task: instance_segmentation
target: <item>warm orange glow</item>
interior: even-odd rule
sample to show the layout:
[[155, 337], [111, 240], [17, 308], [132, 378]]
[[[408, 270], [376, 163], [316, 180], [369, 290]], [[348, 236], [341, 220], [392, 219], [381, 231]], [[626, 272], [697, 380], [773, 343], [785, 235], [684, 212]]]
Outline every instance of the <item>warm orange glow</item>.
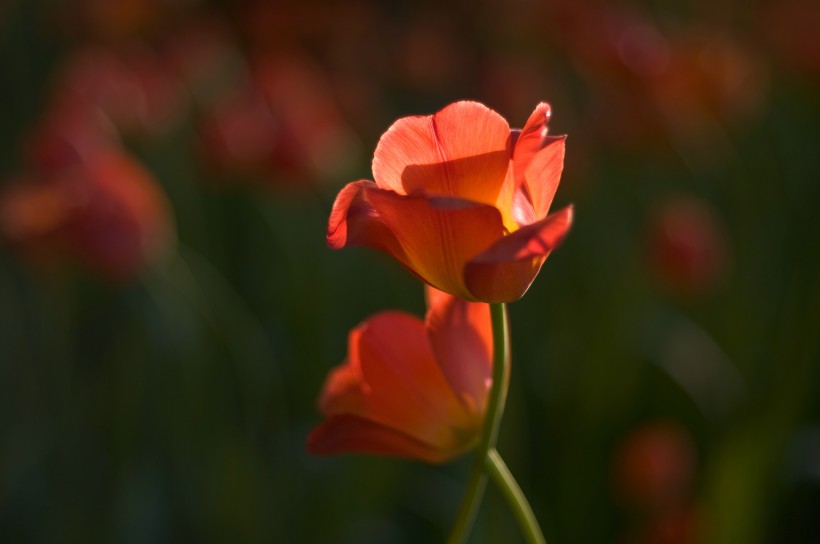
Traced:
[[320, 409], [327, 418], [309, 436], [308, 449], [315, 454], [366, 453], [406, 457], [436, 463], [451, 459], [472, 447], [481, 430], [492, 373], [492, 336], [489, 305], [470, 302], [428, 288], [428, 310], [425, 320], [397, 311], [384, 311], [372, 317], [350, 332], [347, 360], [329, 373], [320, 400]]
[[401, 118], [388, 129], [377, 145], [373, 162], [374, 182], [365, 180], [349, 183], [337, 196], [328, 227], [328, 244], [334, 248], [363, 245], [387, 252], [432, 286], [468, 300], [507, 302], [520, 298], [530, 286], [547, 256], [564, 238], [573, 220], [570, 206], [548, 216], [563, 167], [565, 137], [547, 136], [550, 106], [540, 102], [522, 130], [512, 130], [501, 116], [480, 103], [464, 101], [449, 105], [434, 115]]

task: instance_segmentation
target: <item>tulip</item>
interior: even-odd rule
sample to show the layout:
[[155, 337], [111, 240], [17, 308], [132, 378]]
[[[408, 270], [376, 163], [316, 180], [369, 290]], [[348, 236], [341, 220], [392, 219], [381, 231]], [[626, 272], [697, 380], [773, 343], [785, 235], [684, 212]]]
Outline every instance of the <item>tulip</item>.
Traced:
[[209, 108], [201, 128], [201, 143], [206, 160], [220, 172], [233, 176], [266, 179], [284, 185], [289, 182], [294, 187], [306, 187], [326, 179], [329, 174], [346, 168], [357, 146], [351, 131], [343, 120], [321, 71], [305, 59], [295, 56], [264, 58], [253, 63], [253, 76]]
[[563, 240], [572, 222], [572, 206], [547, 216], [560, 179], [563, 166], [565, 136], [546, 136], [551, 107], [540, 102], [522, 130], [512, 130], [501, 116], [480, 103], [461, 100], [430, 116], [405, 117], [395, 122], [380, 139], [373, 158], [373, 181], [363, 180], [350, 183], [336, 196], [327, 231], [328, 246], [335, 249], [350, 246], [367, 246], [390, 254], [416, 275], [433, 287], [467, 300], [497, 303], [517, 300], [527, 291], [549, 253]]
[[7, 185], [0, 195], [0, 238], [24, 254], [42, 262], [68, 256], [87, 268], [113, 281], [130, 280], [166, 254], [175, 236], [169, 203], [150, 173], [138, 162], [123, 152], [106, 150], [95, 154], [88, 159], [43, 177]]
[[474, 446], [481, 432], [491, 382], [493, 345], [489, 305], [471, 302], [428, 288], [428, 309], [425, 320], [397, 311], [381, 312], [353, 329], [349, 335], [348, 356], [345, 362], [331, 371], [325, 383], [318, 407], [327, 418], [308, 436], [308, 450], [315, 454], [362, 453], [396, 456], [438, 463], [454, 458]]
[[623, 503], [638, 510], [657, 511], [685, 502], [688, 498], [694, 482], [697, 462], [695, 445], [689, 432], [682, 426], [667, 422], [652, 422], [633, 430], [620, 445], [615, 458], [614, 484], [618, 496]]
[[680, 195], [667, 198], [655, 208], [650, 228], [648, 250], [650, 263], [656, 276], [662, 285], [673, 293], [687, 296], [706, 293], [719, 287], [727, 274], [730, 262], [728, 242], [724, 226], [718, 214], [707, 202], [691, 196]]

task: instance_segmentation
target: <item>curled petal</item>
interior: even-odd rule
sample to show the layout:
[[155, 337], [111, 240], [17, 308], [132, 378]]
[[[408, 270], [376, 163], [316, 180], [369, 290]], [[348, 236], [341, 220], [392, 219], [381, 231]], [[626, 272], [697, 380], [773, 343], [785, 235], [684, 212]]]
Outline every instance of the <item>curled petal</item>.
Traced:
[[431, 463], [441, 463], [457, 455], [461, 450], [444, 450], [418, 440], [397, 430], [355, 415], [342, 414], [330, 417], [313, 430], [308, 437], [307, 448], [309, 452], [319, 455], [331, 455], [341, 453], [358, 453], [395, 456], [418, 459]]
[[556, 137], [547, 137], [543, 148], [533, 156], [525, 172], [526, 184], [537, 218], [543, 219], [547, 214], [559, 185], [564, 162], [566, 135]]
[[462, 101], [450, 105], [433, 115], [402, 118], [395, 122], [381, 138], [374, 153], [373, 168], [374, 178], [378, 186], [402, 194], [421, 193], [430, 196], [450, 196], [496, 206], [503, 190], [508, 200], [512, 192], [511, 187], [505, 189], [506, 174], [511, 156], [510, 130], [508, 124], [499, 114], [479, 103]]
[[365, 180], [360, 180], [346, 185], [338, 195], [332, 208], [327, 231], [327, 243], [333, 249], [339, 249], [350, 246], [365, 246], [385, 252], [399, 259], [402, 263], [407, 264], [406, 258], [394, 235], [381, 219], [379, 215], [367, 198], [368, 189], [375, 188], [375, 183]]
[[489, 305], [482, 303], [471, 303], [448, 294], [438, 292], [429, 309], [426, 318], [426, 325], [430, 342], [440, 369], [454, 392], [467, 408], [479, 418], [485, 411], [487, 396], [492, 380], [492, 359], [493, 341]]
[[475, 299], [490, 302], [506, 302], [516, 300], [526, 292], [550, 252], [562, 242], [572, 224], [573, 210], [571, 205], [542, 220], [522, 228], [515, 232], [502, 238], [490, 248], [467, 263], [465, 271], [465, 280], [467, 287]]
[[518, 132], [513, 153], [513, 159], [516, 187], [520, 187], [525, 181], [525, 172], [535, 154], [543, 148], [547, 135], [548, 130], [547, 126], [551, 115], [551, 109], [549, 103], [541, 102], [536, 107], [524, 127]]

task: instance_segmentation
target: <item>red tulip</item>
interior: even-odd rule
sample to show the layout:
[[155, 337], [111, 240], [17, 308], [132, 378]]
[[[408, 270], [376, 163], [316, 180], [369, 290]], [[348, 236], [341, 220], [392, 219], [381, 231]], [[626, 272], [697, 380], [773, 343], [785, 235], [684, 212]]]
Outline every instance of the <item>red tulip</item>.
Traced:
[[364, 453], [414, 458], [433, 463], [444, 462], [470, 449], [476, 442], [482, 426], [492, 374], [492, 335], [489, 308], [486, 304], [472, 303], [428, 288], [428, 311], [425, 320], [397, 311], [381, 312], [350, 331], [347, 360], [329, 374], [319, 401], [320, 410], [327, 418], [308, 437], [308, 450], [315, 454]]
[[704, 294], [719, 286], [726, 275], [729, 267], [729, 255], [725, 229], [718, 214], [705, 201], [689, 196], [673, 196], [656, 208], [650, 227], [649, 257], [656, 276], [665, 288], [682, 295]]
[[616, 456], [614, 466], [615, 470], [614, 481], [617, 493], [623, 502], [640, 510], [661, 510], [685, 501], [688, 497], [694, 480], [697, 464], [695, 446], [691, 436], [685, 428], [672, 423], [655, 422], [641, 426], [629, 434], [620, 446]]
[[8, 185], [0, 195], [0, 235], [23, 254], [42, 261], [67, 256], [111, 280], [123, 281], [131, 278], [164, 255], [174, 236], [169, 204], [150, 174], [136, 161], [121, 151], [107, 150], [95, 154], [84, 161], [52, 173], [46, 177]]
[[319, 182], [347, 166], [356, 149], [356, 138], [343, 120], [321, 71], [307, 59], [295, 56], [265, 57], [253, 63], [253, 77], [221, 100], [214, 103], [206, 114], [201, 130], [202, 147], [208, 162], [224, 173], [292, 183], [298, 186], [308, 186], [313, 182]]
[[470, 301], [503, 302], [517, 300], [526, 292], [547, 256], [564, 238], [572, 222], [572, 206], [547, 216], [563, 167], [565, 136], [547, 137], [550, 106], [540, 102], [522, 130], [512, 130], [501, 116], [480, 103], [464, 101], [449, 105], [434, 115], [399, 118], [381, 138], [376, 148], [373, 163], [374, 181], [362, 180], [348, 184], [337, 197], [328, 226], [327, 237], [330, 248], [364, 245], [386, 252], [432, 286]]
[[54, 95], [65, 101], [77, 101], [89, 107], [99, 108], [122, 133], [155, 135], [168, 130], [185, 111], [187, 99], [182, 81], [174, 72], [167, 60], [149, 48], [135, 47], [118, 50], [100, 47], [88, 47], [74, 52], [64, 66]]

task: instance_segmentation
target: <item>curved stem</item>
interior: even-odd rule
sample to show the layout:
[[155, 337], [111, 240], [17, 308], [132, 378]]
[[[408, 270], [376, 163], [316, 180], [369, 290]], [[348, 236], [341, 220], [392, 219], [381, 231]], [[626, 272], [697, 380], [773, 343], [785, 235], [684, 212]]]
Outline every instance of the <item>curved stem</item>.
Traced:
[[490, 475], [501, 490], [510, 506], [529, 544], [546, 544], [545, 540], [532, 509], [525, 496], [498, 452], [493, 448], [488, 453], [485, 466]]
[[481, 439], [476, 451], [467, 489], [447, 544], [462, 544], [468, 537], [482, 499], [486, 483], [485, 461], [490, 451], [494, 449], [506, 401], [510, 370], [509, 359], [509, 335], [506, 306], [503, 302], [490, 305], [493, 336], [493, 377]]

